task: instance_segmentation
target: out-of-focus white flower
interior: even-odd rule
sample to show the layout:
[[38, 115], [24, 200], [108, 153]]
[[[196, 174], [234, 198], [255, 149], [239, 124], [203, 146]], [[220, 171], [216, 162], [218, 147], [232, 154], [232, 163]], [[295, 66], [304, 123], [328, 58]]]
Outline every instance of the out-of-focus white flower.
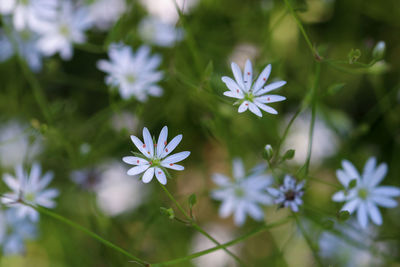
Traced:
[[139, 119], [132, 113], [127, 111], [123, 111], [115, 114], [111, 117], [111, 124], [113, 129], [117, 131], [127, 130], [129, 132], [136, 132], [139, 123]]
[[[41, 70], [42, 66], [42, 57], [41, 53], [37, 48], [36, 43], [38, 39], [38, 35], [28, 30], [24, 30], [19, 32], [13, 30], [12, 36], [12, 40], [1, 31], [0, 32], [0, 48], [1, 52], [0, 57], [0, 62], [8, 60], [11, 57], [16, 53], [27, 62], [28, 66], [34, 71], [37, 72]], [[13, 46], [13, 41], [14, 41], [16, 45], [17, 51]]]
[[231, 62], [235, 62], [237, 63], [239, 67], [244, 67], [247, 60], [253, 61], [259, 53], [259, 48], [253, 44], [249, 43], [238, 43], [234, 48], [231, 55], [230, 55], [228, 59], [229, 64]]
[[183, 14], [188, 14], [191, 10], [193, 8], [198, 4], [199, 0], [140, 0], [141, 4], [146, 7], [147, 11], [152, 15], [158, 17], [165, 22], [174, 24], [178, 21], [179, 17], [178, 10], [177, 12], [175, 2]]
[[273, 180], [271, 176], [263, 174], [265, 168], [260, 168], [254, 169], [247, 177], [246, 175], [243, 163], [240, 159], [234, 159], [233, 164], [233, 173], [234, 181], [222, 174], [213, 174], [213, 182], [220, 187], [219, 188], [211, 192], [211, 197], [222, 202], [219, 212], [220, 217], [227, 217], [234, 212], [234, 221], [236, 225], [240, 226], [244, 224], [247, 215], [256, 220], [262, 220], [264, 217], [264, 213], [260, 205], [269, 205], [273, 203], [271, 198], [266, 191], [267, 187], [272, 184]]
[[184, 166], [175, 164], [185, 159], [190, 155], [189, 151], [181, 152], [167, 156], [175, 149], [182, 139], [182, 134], [175, 137], [167, 144], [168, 129], [165, 125], [160, 132], [157, 144], [153, 143], [153, 140], [147, 128], [144, 126], [143, 132], [144, 144], [140, 139], [133, 135], [130, 136], [132, 141], [142, 154], [138, 153], [136, 157], [132, 156], [123, 157], [123, 161], [127, 163], [135, 166], [128, 170], [127, 175], [136, 175], [144, 172], [142, 179], [143, 183], [148, 183], [152, 180], [154, 175], [160, 183], [164, 185], [167, 183], [166, 170], [165, 168], [176, 170], [183, 170]]
[[95, 0], [90, 3], [89, 8], [90, 17], [95, 27], [101, 30], [106, 30], [112, 26], [120, 17], [124, 13], [126, 9], [126, 4], [125, 0]]
[[26, 29], [30, 29], [36, 31], [40, 30], [43, 27], [45, 27], [55, 19], [56, 15], [56, 11], [58, 4], [58, 0], [0, 0], [0, 14], [7, 15], [12, 15], [13, 22], [14, 26], [18, 31]]
[[100, 60], [97, 65], [99, 69], [107, 73], [105, 83], [111, 86], [118, 87], [120, 95], [123, 99], [127, 99], [134, 97], [143, 102], [147, 100], [148, 95], [155, 96], [161, 96], [163, 92], [162, 88], [155, 84], [162, 79], [163, 73], [155, 70], [161, 64], [161, 57], [157, 55], [150, 56], [150, 47], [146, 46], [141, 46], [135, 54], [130, 47], [122, 44], [112, 44], [109, 49], [109, 53], [110, 61], [106, 60]]
[[100, 175], [99, 184], [98, 182], [94, 189], [97, 197], [97, 204], [104, 213], [110, 216], [115, 216], [132, 210], [138, 207], [145, 199], [148, 194], [148, 190], [149, 188], [139, 181], [130, 177], [126, 173], [125, 167], [121, 163], [113, 162], [99, 166], [99, 169], [104, 170]]
[[295, 179], [288, 175], [286, 175], [284, 179], [284, 183], [278, 189], [274, 188], [268, 188], [268, 193], [272, 195], [275, 199], [275, 203], [280, 205], [280, 207], [288, 207], [294, 212], [299, 212], [299, 206], [303, 204], [302, 197], [304, 193], [304, 181], [297, 183]]
[[163, 22], [163, 21], [155, 17], [146, 17], [140, 22], [138, 30], [140, 37], [146, 42], [160, 46], [166, 47], [170, 47], [183, 38], [183, 30], [180, 28], [176, 28], [175, 25]]
[[[357, 231], [351, 230], [352, 228], [340, 225], [342, 226], [337, 227], [337, 234], [326, 232], [322, 233], [319, 240], [319, 253], [326, 262], [326, 266], [361, 267], [382, 266], [382, 260], [376, 257], [368, 250], [373, 244], [372, 239], [364, 233]], [[364, 245], [366, 249], [358, 248], [353, 244], [358, 243]], [[345, 239], [350, 240], [354, 243], [348, 243]], [[355, 225], [356, 221], [352, 221], [349, 223]]]
[[42, 148], [42, 144], [40, 139], [36, 136], [32, 134], [30, 128], [23, 124], [16, 121], [10, 121], [0, 126], [0, 164], [4, 167], [8, 168], [13, 167], [22, 162], [32, 160], [35, 156], [41, 152]]
[[[357, 209], [357, 218], [361, 227], [365, 229], [368, 225], [369, 217], [374, 224], [381, 225], [382, 223], [382, 216], [377, 206], [392, 208], [396, 207], [398, 203], [392, 198], [400, 196], [400, 188], [392, 186], [378, 186], [386, 175], [388, 168], [385, 162], [376, 167], [376, 159], [372, 157], [369, 158], [364, 167], [362, 175], [359, 174], [359, 173], [352, 163], [346, 160], [342, 161], [342, 169], [337, 170], [337, 177], [339, 182], [346, 188], [332, 195], [332, 200], [338, 202], [347, 202], [341, 209], [352, 213]], [[356, 185], [352, 188], [349, 187], [352, 180], [356, 180]]]
[[271, 70], [271, 65], [268, 65], [261, 73], [253, 86], [253, 73], [251, 61], [247, 59], [245, 66], [243, 75], [237, 63], [232, 62], [231, 66], [235, 79], [234, 80], [226, 76], [222, 77], [222, 81], [225, 83], [229, 90], [229, 91], [224, 92], [224, 95], [230, 97], [238, 99], [239, 108], [237, 109], [240, 114], [248, 109], [257, 116], [262, 117], [260, 109], [272, 114], [276, 114], [279, 112], [265, 104], [282, 101], [286, 99], [285, 97], [278, 95], [266, 95], [267, 93], [280, 87], [287, 83], [284, 81], [280, 81], [274, 82], [263, 87], [269, 77]]
[[42, 35], [38, 41], [37, 45], [44, 55], [49, 56], [59, 53], [62, 59], [67, 60], [71, 59], [73, 55], [73, 44], [77, 43], [78, 44], [84, 43], [86, 40], [85, 32], [91, 25], [89, 13], [87, 7], [75, 7], [73, 3], [69, 0], [63, 0], [61, 6], [61, 7], [57, 15], [57, 19], [51, 24], [37, 31]]
[[53, 199], [59, 195], [59, 191], [56, 189], [46, 189], [53, 178], [53, 173], [49, 172], [45, 173], [42, 178], [41, 167], [38, 163], [33, 163], [29, 176], [20, 164], [15, 169], [15, 177], [7, 173], [3, 175], [3, 180], [13, 192], [9, 193], [5, 193], [1, 199], [2, 203], [16, 209], [16, 215], [21, 219], [26, 217], [35, 222], [39, 220], [39, 213], [31, 207], [20, 202], [23, 201], [29, 204], [43, 206], [49, 208], [54, 208], [56, 204]]
[[[339, 138], [333, 130], [327, 126], [325, 122], [320, 118], [316, 116], [313, 135], [314, 136], [310, 164], [314, 166], [321, 164], [323, 160], [335, 154], [338, 149], [340, 142]], [[309, 135], [309, 129], [311, 118], [311, 114], [308, 113], [298, 116], [292, 125], [283, 146], [284, 149], [294, 149], [296, 152], [293, 161], [297, 164], [303, 164], [307, 157], [307, 151]], [[282, 132], [293, 115], [289, 115], [282, 125]]]
[[17, 214], [15, 209], [9, 209], [4, 212], [0, 211], [0, 244], [5, 255], [22, 254], [25, 250], [25, 241], [35, 239], [37, 235], [37, 229], [36, 224], [26, 219], [21, 219]]
[[[233, 258], [223, 250], [218, 250], [216, 251], [202, 256], [193, 260], [194, 265], [200, 267], [215, 267], [228, 266], [232, 267], [237, 265]], [[221, 243], [229, 242], [235, 238], [234, 233], [225, 226], [220, 225], [216, 224], [209, 224], [203, 228], [212, 236]], [[197, 252], [211, 248], [215, 246], [215, 244], [203, 235], [197, 232], [192, 239], [190, 251], [193, 253]], [[235, 246], [230, 246], [229, 250], [234, 253], [238, 252], [239, 248], [236, 244]]]

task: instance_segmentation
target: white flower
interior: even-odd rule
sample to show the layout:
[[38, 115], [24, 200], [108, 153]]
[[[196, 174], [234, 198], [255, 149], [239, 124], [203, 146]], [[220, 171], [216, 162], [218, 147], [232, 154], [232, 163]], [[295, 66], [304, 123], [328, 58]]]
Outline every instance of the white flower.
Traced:
[[155, 17], [146, 17], [141, 21], [139, 25], [138, 30], [140, 36], [145, 42], [152, 43], [159, 46], [168, 47], [172, 46], [183, 38], [183, 31], [181, 28], [177, 28], [172, 24], [168, 24], [159, 19]]
[[263, 87], [269, 77], [271, 70], [271, 65], [266, 66], [253, 85], [253, 73], [251, 61], [247, 59], [245, 66], [243, 76], [239, 67], [236, 63], [232, 62], [231, 66], [235, 80], [232, 79], [226, 76], [222, 77], [222, 81], [225, 83], [229, 90], [229, 91], [224, 92], [224, 95], [230, 97], [239, 99], [240, 105], [237, 112], [242, 113], [248, 109], [256, 115], [262, 117], [261, 109], [272, 114], [277, 114], [278, 112], [274, 109], [266, 105], [268, 103], [272, 103], [282, 101], [286, 99], [285, 97], [278, 95], [267, 95], [265, 94], [286, 84], [286, 81], [280, 81], [274, 82]]
[[44, 26], [52, 22], [55, 18], [58, 1], [54, 0], [0, 0], [0, 14], [7, 15], [12, 15], [14, 27], [19, 31], [24, 29], [39, 30]]
[[0, 56], [0, 62], [8, 60], [11, 57], [16, 53], [27, 62], [28, 66], [34, 71], [37, 72], [41, 70], [42, 66], [42, 56], [41, 52], [37, 49], [36, 44], [38, 39], [38, 35], [28, 30], [24, 30], [19, 32], [15, 31], [12, 32], [12, 38], [15, 42], [17, 47], [16, 52], [11, 39], [0, 31], [0, 49], [2, 52]]
[[25, 246], [24, 241], [36, 238], [37, 234], [37, 229], [36, 224], [26, 219], [22, 219], [16, 214], [16, 210], [12, 209], [9, 209], [3, 213], [0, 210], [0, 245], [2, 245], [4, 255], [22, 254], [25, 250]]
[[148, 95], [155, 96], [161, 96], [163, 92], [162, 88], [154, 84], [162, 79], [163, 73], [155, 70], [161, 64], [161, 57], [157, 55], [150, 56], [150, 48], [147, 46], [141, 46], [135, 54], [130, 47], [122, 44], [112, 44], [109, 49], [109, 53], [110, 61], [106, 60], [100, 60], [97, 65], [99, 69], [109, 74], [107, 75], [105, 80], [108, 85], [118, 87], [120, 95], [123, 99], [127, 99], [134, 97], [143, 102], [147, 100]]
[[73, 52], [73, 44], [75, 43], [80, 44], [86, 41], [85, 31], [90, 27], [90, 19], [88, 11], [85, 7], [75, 8], [72, 2], [68, 0], [62, 1], [61, 7], [57, 16], [57, 20], [47, 27], [44, 27], [38, 31], [42, 35], [37, 44], [44, 55], [49, 56], [53, 55], [59, 52], [62, 59], [67, 60], [71, 59]]
[[303, 189], [304, 185], [304, 181], [297, 183], [295, 179], [288, 175], [286, 175], [284, 179], [284, 183], [278, 189], [274, 188], [267, 188], [268, 192], [275, 198], [275, 204], [280, 204], [280, 207], [290, 207], [293, 212], [299, 212], [299, 206], [303, 204], [302, 197], [304, 193]]
[[165, 185], [167, 181], [165, 172], [165, 168], [176, 170], [183, 170], [184, 167], [175, 163], [183, 160], [189, 156], [191, 152], [187, 151], [181, 152], [168, 156], [177, 146], [182, 139], [182, 134], [175, 137], [167, 144], [168, 127], [164, 126], [160, 133], [157, 144], [153, 144], [153, 140], [147, 128], [143, 128], [143, 133], [144, 143], [142, 143], [140, 139], [133, 135], [131, 135], [131, 140], [143, 155], [133, 156], [128, 156], [123, 158], [123, 161], [129, 164], [136, 165], [136, 166], [128, 170], [127, 175], [135, 175], [145, 172], [141, 180], [145, 183], [149, 183], [152, 179], [154, 175], [161, 184]]
[[89, 6], [89, 10], [91, 19], [95, 27], [103, 31], [108, 29], [115, 22], [119, 19], [121, 15], [125, 12], [126, 8], [126, 4], [125, 0], [96, 0], [91, 2]]
[[27, 217], [33, 221], [38, 221], [39, 217], [39, 213], [31, 207], [20, 202], [23, 201], [29, 204], [43, 206], [49, 208], [54, 208], [56, 205], [53, 199], [59, 195], [59, 191], [56, 189], [46, 189], [46, 188], [53, 178], [53, 172], [46, 172], [41, 178], [41, 167], [38, 163], [33, 164], [29, 175], [24, 170], [22, 166], [18, 165], [15, 169], [16, 177], [9, 174], [3, 174], [3, 180], [13, 192], [4, 194], [2, 198], [2, 203], [16, 209], [17, 215], [20, 219]]
[[[391, 198], [400, 196], [400, 188], [392, 186], [378, 186], [385, 176], [388, 168], [385, 162], [376, 167], [376, 159], [372, 157], [369, 158], [364, 167], [362, 175], [360, 175], [352, 163], [346, 160], [341, 161], [343, 169], [339, 169], [336, 173], [340, 183], [346, 188], [336, 193], [332, 196], [332, 200], [336, 202], [346, 202], [346, 203], [341, 210], [347, 210], [350, 214], [357, 210], [357, 218], [361, 227], [365, 229], [368, 225], [368, 217], [377, 225], [382, 225], [382, 216], [377, 206], [392, 208], [397, 206], [397, 201]], [[356, 180], [356, 184], [353, 188], [349, 188], [350, 183], [352, 180]]]
[[221, 200], [222, 204], [219, 210], [219, 215], [222, 217], [227, 217], [234, 212], [234, 220], [235, 224], [240, 226], [243, 225], [246, 219], [246, 214], [256, 220], [262, 220], [264, 216], [263, 210], [259, 205], [267, 205], [272, 204], [272, 198], [267, 194], [266, 189], [272, 182], [272, 177], [263, 174], [264, 168], [253, 169], [247, 177], [241, 159], [235, 159], [233, 162], [233, 173], [234, 181], [222, 174], [213, 174], [213, 181], [221, 188], [211, 191], [211, 197], [217, 200]]

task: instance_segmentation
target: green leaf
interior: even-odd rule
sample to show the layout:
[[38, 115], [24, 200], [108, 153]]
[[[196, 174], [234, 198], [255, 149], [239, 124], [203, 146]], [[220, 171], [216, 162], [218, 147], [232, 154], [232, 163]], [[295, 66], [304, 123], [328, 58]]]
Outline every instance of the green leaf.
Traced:
[[192, 208], [197, 202], [197, 198], [195, 194], [191, 194], [188, 199], [189, 207], [191, 210]]
[[352, 189], [352, 188], [356, 187], [357, 183], [357, 179], [352, 179], [349, 184], [348, 187], [348, 189]]
[[352, 64], [356, 62], [361, 56], [361, 51], [358, 49], [353, 49], [349, 52], [348, 56], [349, 62], [349, 64]]
[[327, 221], [322, 222], [322, 227], [325, 229], [329, 230], [333, 228], [334, 224], [335, 223], [331, 220], [325, 220]]
[[347, 221], [350, 217], [350, 213], [346, 210], [342, 211], [340, 211], [337, 216], [338, 220], [341, 222]]
[[337, 83], [332, 85], [327, 89], [327, 93], [330, 95], [334, 95], [338, 93], [345, 85], [345, 83]]
[[286, 151], [282, 159], [283, 161], [285, 160], [292, 159], [295, 155], [295, 151], [294, 149], [290, 149]]
[[211, 61], [210, 60], [206, 67], [204, 73], [204, 78], [207, 79], [212, 75], [213, 71], [213, 62]]

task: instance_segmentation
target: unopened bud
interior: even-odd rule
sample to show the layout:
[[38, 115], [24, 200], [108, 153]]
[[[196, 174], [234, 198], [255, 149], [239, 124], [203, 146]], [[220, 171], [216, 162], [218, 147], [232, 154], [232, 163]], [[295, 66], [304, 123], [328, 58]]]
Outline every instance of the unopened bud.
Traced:
[[264, 149], [263, 153], [263, 157], [267, 160], [271, 160], [273, 156], [273, 149], [271, 145], [269, 144], [267, 144]]
[[372, 53], [374, 59], [378, 59], [376, 60], [382, 59], [385, 53], [386, 47], [386, 45], [384, 41], [379, 41], [375, 46]]

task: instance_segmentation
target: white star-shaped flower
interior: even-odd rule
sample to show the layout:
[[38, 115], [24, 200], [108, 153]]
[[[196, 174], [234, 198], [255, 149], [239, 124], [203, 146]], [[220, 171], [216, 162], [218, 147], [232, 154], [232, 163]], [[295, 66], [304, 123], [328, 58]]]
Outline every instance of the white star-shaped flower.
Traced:
[[247, 59], [245, 67], [243, 75], [239, 67], [236, 63], [232, 62], [231, 66], [235, 80], [232, 79], [226, 76], [222, 77], [222, 81], [225, 83], [229, 90], [229, 91], [224, 92], [224, 95], [230, 97], [238, 99], [240, 104], [238, 111], [240, 114], [248, 109], [257, 116], [262, 117], [260, 109], [272, 114], [277, 114], [278, 112], [274, 109], [266, 105], [267, 104], [282, 101], [286, 99], [285, 97], [278, 95], [267, 95], [267, 93], [280, 87], [287, 83], [284, 81], [277, 81], [264, 86], [271, 72], [271, 65], [269, 64], [261, 73], [253, 85], [253, 73], [251, 61]]
[[299, 212], [299, 206], [303, 204], [302, 197], [304, 193], [304, 189], [303, 189], [305, 182], [303, 181], [299, 183], [293, 178], [289, 175], [286, 175], [284, 179], [283, 185], [281, 185], [278, 189], [274, 188], [267, 188], [268, 192], [275, 198], [275, 204], [280, 204], [281, 207], [288, 207], [294, 212]]
[[[332, 196], [332, 200], [336, 202], [346, 202], [346, 203], [341, 210], [347, 210], [350, 214], [357, 210], [357, 218], [361, 227], [365, 229], [368, 225], [369, 218], [377, 225], [382, 225], [382, 216], [377, 206], [392, 208], [397, 206], [397, 201], [391, 198], [400, 196], [400, 188], [392, 186], [378, 186], [385, 176], [388, 169], [387, 165], [383, 163], [377, 166], [375, 157], [368, 158], [361, 176], [352, 163], [346, 160], [341, 161], [343, 169], [338, 169], [336, 173], [339, 181], [346, 189], [339, 191]], [[353, 188], [349, 188], [351, 180], [356, 180], [356, 184]]]
[[109, 53], [110, 61], [106, 60], [100, 60], [97, 65], [99, 69], [107, 73], [106, 79], [105, 80], [108, 85], [117, 87], [122, 98], [127, 99], [134, 97], [138, 100], [142, 102], [146, 101], [149, 95], [154, 96], [161, 96], [163, 92], [163, 89], [155, 84], [162, 79], [164, 73], [156, 70], [161, 62], [161, 57], [158, 55], [150, 55], [150, 47], [146, 46], [141, 46], [135, 54], [130, 47], [122, 44], [112, 44], [109, 49]]
[[142, 154], [137, 153], [137, 156], [128, 156], [123, 158], [124, 162], [135, 166], [128, 170], [127, 175], [136, 175], [144, 172], [142, 179], [143, 183], [148, 183], [152, 180], [154, 175], [160, 183], [164, 185], [167, 183], [166, 172], [166, 168], [177, 170], [184, 170], [184, 166], [176, 164], [176, 163], [185, 159], [190, 155], [189, 151], [180, 152], [169, 156], [168, 155], [175, 149], [182, 139], [182, 134], [179, 135], [173, 138], [169, 143], [167, 142], [168, 130], [167, 126], [164, 126], [161, 131], [157, 143], [154, 142], [147, 128], [144, 126], [143, 132], [144, 144], [140, 139], [133, 135], [131, 135], [131, 140]]
[[87, 8], [83, 7], [76, 8], [72, 2], [67, 0], [61, 2], [62, 3], [56, 19], [52, 24], [39, 30], [41, 37], [38, 41], [37, 45], [44, 55], [49, 56], [59, 53], [62, 59], [67, 60], [71, 59], [73, 55], [73, 44], [80, 44], [86, 41], [85, 31], [91, 26], [91, 22], [88, 10]]
[[264, 213], [260, 205], [268, 205], [272, 204], [272, 198], [267, 194], [266, 189], [273, 181], [272, 177], [263, 174], [265, 168], [255, 168], [247, 177], [246, 175], [243, 163], [240, 159], [235, 159], [233, 162], [233, 173], [234, 181], [222, 174], [213, 174], [213, 181], [221, 188], [211, 191], [211, 197], [222, 202], [222, 204], [219, 210], [219, 215], [224, 218], [234, 213], [234, 221], [236, 225], [240, 226], [244, 224], [247, 215], [256, 220], [262, 220], [264, 217]]
[[27, 217], [35, 222], [39, 220], [39, 213], [33, 208], [20, 202], [22, 201], [32, 205], [36, 205], [43, 206], [47, 208], [54, 208], [56, 204], [53, 199], [59, 195], [59, 191], [56, 189], [45, 189], [53, 179], [53, 173], [49, 172], [45, 173], [42, 178], [41, 167], [38, 163], [33, 164], [29, 176], [20, 164], [15, 169], [16, 177], [9, 174], [3, 174], [3, 180], [13, 192], [4, 194], [2, 198], [2, 203], [16, 209], [16, 214], [21, 218]]

